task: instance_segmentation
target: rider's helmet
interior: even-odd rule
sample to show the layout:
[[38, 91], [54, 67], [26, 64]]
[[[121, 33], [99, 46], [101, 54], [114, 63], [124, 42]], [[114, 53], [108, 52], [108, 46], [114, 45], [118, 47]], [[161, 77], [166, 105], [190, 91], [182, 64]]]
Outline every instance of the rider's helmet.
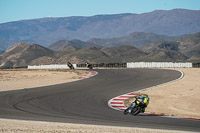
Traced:
[[146, 94], [142, 95], [145, 97], [148, 97], [148, 95]]

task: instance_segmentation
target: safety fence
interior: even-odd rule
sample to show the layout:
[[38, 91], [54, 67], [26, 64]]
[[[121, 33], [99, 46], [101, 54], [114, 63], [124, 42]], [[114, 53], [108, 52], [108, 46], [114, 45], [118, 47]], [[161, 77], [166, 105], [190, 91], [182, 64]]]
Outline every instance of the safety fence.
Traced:
[[191, 68], [193, 67], [192, 63], [188, 62], [184, 63], [180, 63], [168, 62], [129, 62], [131, 63], [127, 63], [127, 68]]
[[[68, 68], [67, 64], [60, 65], [58, 64], [53, 64], [49, 65], [41, 65], [35, 66], [37, 65], [31, 66], [29, 64], [28, 69], [69, 69], [69, 66]], [[73, 64], [74, 68], [76, 68], [76, 64]]]
[[[97, 64], [90, 64], [94, 67], [99, 68], [126, 68], [127, 67], [127, 63], [99, 63]], [[86, 67], [86, 64], [77, 64], [77, 68]]]
[[193, 67], [196, 68], [200, 68], [200, 63], [192, 63]]
[[[127, 68], [127, 63], [100, 63], [98, 64], [92, 64], [91, 63], [92, 67], [97, 68]], [[53, 64], [51, 65], [37, 65], [39, 66], [35, 65], [31, 66], [30, 64], [28, 67], [28, 69], [69, 69], [69, 68], [66, 64], [62, 65], [57, 64]], [[74, 68], [84, 68], [88, 66], [85, 64], [73, 64]]]
[[[185, 68], [200, 67], [200, 63], [192, 64], [194, 63], [187, 62], [183, 63], [165, 62], [130, 62], [128, 63], [107, 63], [91, 64], [93, 67], [94, 68]], [[53, 64], [51, 65], [43, 65], [35, 66], [37, 65], [31, 66], [29, 64], [28, 69], [68, 69], [70, 68], [66, 65], [68, 64], [60, 64], [62, 65], [57, 64]], [[85, 64], [73, 64], [74, 68], [84, 68], [88, 66]]]

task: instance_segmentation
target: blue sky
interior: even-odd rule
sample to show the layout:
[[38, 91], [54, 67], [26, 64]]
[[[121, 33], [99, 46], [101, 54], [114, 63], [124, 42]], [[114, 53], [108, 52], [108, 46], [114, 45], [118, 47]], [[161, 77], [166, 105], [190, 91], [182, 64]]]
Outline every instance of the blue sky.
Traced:
[[20, 20], [26, 19], [30, 19], [47, 17], [51, 16], [52, 17], [57, 17], [80, 16], [89, 16], [101, 14], [108, 14], [129, 13], [138, 13], [138, 14], [146, 12], [150, 12], [154, 10], [158, 10], [160, 9], [164, 10], [168, 10], [176, 8], [190, 9], [195, 10], [200, 10], [200, 0], [0, 0], [0, 23], [1, 23]]

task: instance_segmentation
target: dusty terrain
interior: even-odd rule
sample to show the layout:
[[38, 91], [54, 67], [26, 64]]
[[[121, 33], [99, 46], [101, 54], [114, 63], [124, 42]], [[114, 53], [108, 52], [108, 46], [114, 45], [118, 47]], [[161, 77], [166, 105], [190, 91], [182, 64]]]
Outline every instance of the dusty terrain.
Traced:
[[163, 130], [154, 129], [138, 128], [121, 127], [109, 126], [98, 126], [92, 125], [76, 124], [62, 123], [46, 122], [26, 121], [10, 120], [4, 119], [0, 119], [0, 133], [189, 133], [184, 131]]
[[[181, 71], [184, 73], [184, 77], [180, 80], [170, 83], [155, 87], [153, 87], [147, 90], [143, 91], [141, 91], [141, 93], [145, 93], [149, 95], [150, 99], [150, 101], [148, 107], [146, 108], [146, 112], [149, 112], [157, 114], [167, 115], [174, 116], [178, 116], [186, 118], [195, 118], [200, 119], [200, 106], [196, 106], [199, 105], [200, 97], [200, 69], [196, 68], [189, 68], [191, 69], [184, 68], [176, 69]], [[129, 101], [133, 101], [132, 97]], [[128, 106], [128, 104], [125, 105]]]
[[88, 72], [79, 70], [38, 70], [31, 70], [21, 69], [17, 70], [13, 69], [15, 70], [0, 70], [0, 91], [11, 90], [18, 89], [31, 88], [36, 87], [49, 85], [63, 83], [78, 80], [76, 79], [80, 79], [81, 76], [86, 75], [90, 72]]
[[[185, 73], [184, 78], [178, 81], [150, 89], [141, 93], [148, 93], [150, 97], [150, 103], [146, 111], [151, 112], [163, 114], [175, 115], [179, 116], [200, 118], [198, 114], [200, 111], [200, 107], [196, 106], [200, 100], [198, 96], [200, 93], [200, 69], [179, 69]], [[92, 125], [72, 124], [62, 123], [44, 122], [28, 121], [16, 120], [0, 119], [0, 133], [33, 133], [37, 132], [38, 133], [59, 133], [63, 132], [70, 133], [99, 133], [103, 132], [110, 133], [122, 133], [120, 132], [132, 133], [187, 133], [183, 131], [163, 130], [152, 129], [138, 128], [116, 127], [110, 126], [96, 126]], [[73, 81], [78, 79], [82, 76], [87, 74], [87, 72], [81, 71], [59, 71], [37, 70], [24, 70], [12, 71], [4, 70], [0, 72], [0, 90], [3, 91], [8, 90], [28, 88], [66, 82]], [[193, 112], [190, 108], [194, 108]]]

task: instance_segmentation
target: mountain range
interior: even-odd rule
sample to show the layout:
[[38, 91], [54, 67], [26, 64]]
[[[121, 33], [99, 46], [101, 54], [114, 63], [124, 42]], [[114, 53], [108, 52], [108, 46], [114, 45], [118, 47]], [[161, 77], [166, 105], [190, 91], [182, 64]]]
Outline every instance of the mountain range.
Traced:
[[57, 51], [69, 46], [74, 46], [78, 48], [82, 48], [88, 46], [94, 46], [98, 47], [102, 46], [107, 47], [111, 47], [124, 45], [128, 45], [133, 46], [138, 48], [149, 44], [158, 41], [168, 41], [177, 39], [184, 36], [172, 36], [160, 35], [152, 33], [137, 32], [133, 32], [135, 33], [132, 33], [127, 36], [116, 38], [100, 39], [102, 38], [94, 38], [87, 41], [82, 41], [77, 39], [71, 40], [60, 40], [52, 44], [48, 47], [49, 49]]
[[[37, 44], [33, 44], [19, 43], [6, 50], [4, 53], [0, 54], [0, 68], [9, 67], [17, 67], [31, 65], [54, 64], [66, 64], [67, 61], [77, 64], [88, 62], [93, 63], [122, 63], [138, 61], [160, 61], [183, 62], [187, 61], [194, 62], [200, 62], [200, 32], [197, 33], [181, 37], [174, 40], [166, 41], [157, 41], [139, 48], [133, 47], [135, 46], [126, 45], [126, 43], [123, 45], [111, 47], [107, 47], [95, 44], [90, 41], [71, 40], [71, 41], [64, 40], [58, 41], [54, 43], [47, 48]], [[120, 40], [118, 37], [116, 40]]]
[[154, 42], [159, 41], [166, 41], [175, 40], [184, 36], [171, 36], [161, 35], [153, 33], [136, 32], [133, 32], [127, 36], [116, 38], [100, 39], [102, 38], [94, 38], [87, 41], [90, 42], [94, 44], [107, 47], [112, 46], [113, 46], [130, 45], [138, 48], [142, 47]]
[[[110, 41], [114, 38], [120, 38], [119, 45], [124, 44], [123, 39], [124, 36], [127, 36], [134, 32], [141, 32], [152, 33], [170, 36], [176, 36], [188, 34], [192, 34], [200, 31], [200, 10], [172, 9], [174, 10], [158, 10], [151, 12], [139, 14], [133, 14], [129, 13], [125, 14], [103, 15], [99, 15], [86, 17], [80, 16], [70, 17], [48, 18], [44, 18], [28, 20], [24, 20], [5, 23], [0, 24], [0, 49], [5, 50], [9, 48], [14, 44], [19, 42], [23, 42], [33, 44], [39, 44], [43, 46], [47, 47], [54, 42], [61, 40], [70, 40], [77, 39], [83, 41], [88, 41], [97, 44], [105, 41], [104, 39], [108, 39], [106, 42]], [[142, 44], [132, 41], [140, 47], [145, 44], [149, 42], [143, 42]], [[109, 46], [113, 46], [112, 43], [107, 43]], [[102, 40], [97, 38], [103, 38]], [[111, 40], [107, 38], [112, 38]], [[91, 39], [95, 38], [97, 39]]]

